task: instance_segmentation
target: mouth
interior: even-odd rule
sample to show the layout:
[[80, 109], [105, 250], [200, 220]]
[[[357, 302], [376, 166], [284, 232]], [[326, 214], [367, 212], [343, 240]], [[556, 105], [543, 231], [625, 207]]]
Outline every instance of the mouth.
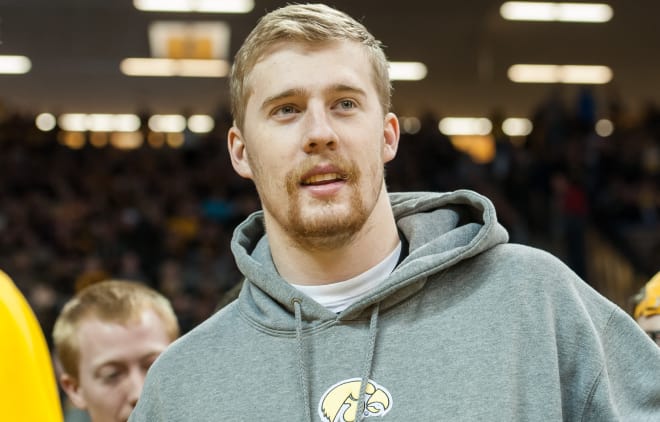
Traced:
[[312, 175], [303, 179], [301, 183], [304, 186], [313, 186], [327, 184], [336, 182], [341, 181], [345, 181], [348, 179], [348, 175], [333, 172], [329, 173], [325, 173]]

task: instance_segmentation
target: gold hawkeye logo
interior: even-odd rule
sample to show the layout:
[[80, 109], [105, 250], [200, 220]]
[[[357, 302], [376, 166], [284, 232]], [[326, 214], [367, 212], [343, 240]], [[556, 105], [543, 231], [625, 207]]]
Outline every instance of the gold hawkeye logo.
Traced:
[[[359, 378], [352, 378], [338, 383], [329, 388], [322, 397], [319, 403], [318, 411], [321, 418], [324, 422], [355, 422], [358, 410], [357, 407], [361, 381]], [[364, 400], [364, 408], [359, 410], [364, 412], [364, 417], [383, 416], [388, 413], [392, 406], [392, 398], [388, 390], [369, 379], [366, 389]]]

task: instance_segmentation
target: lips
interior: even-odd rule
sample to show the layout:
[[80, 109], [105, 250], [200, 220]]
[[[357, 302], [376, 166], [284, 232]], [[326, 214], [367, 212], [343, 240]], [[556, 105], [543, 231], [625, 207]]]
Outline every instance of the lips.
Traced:
[[307, 177], [302, 180], [302, 185], [316, 185], [330, 183], [337, 181], [342, 181], [347, 179], [347, 176], [336, 172], [327, 173], [315, 174]]
[[299, 183], [303, 186], [316, 186], [345, 181], [349, 179], [349, 173], [341, 169], [344, 167], [339, 163], [324, 163], [322, 164], [317, 164], [300, 174]]

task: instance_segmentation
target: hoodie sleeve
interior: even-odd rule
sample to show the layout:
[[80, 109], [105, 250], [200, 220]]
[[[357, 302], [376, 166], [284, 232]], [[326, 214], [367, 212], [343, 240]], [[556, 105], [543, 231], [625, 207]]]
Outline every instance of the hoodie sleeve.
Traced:
[[660, 380], [656, 377], [660, 370], [660, 349], [623, 310], [617, 308], [613, 312], [602, 335], [603, 366], [593, 385], [581, 419], [585, 421], [604, 421], [608, 420], [627, 421], [660, 421]]

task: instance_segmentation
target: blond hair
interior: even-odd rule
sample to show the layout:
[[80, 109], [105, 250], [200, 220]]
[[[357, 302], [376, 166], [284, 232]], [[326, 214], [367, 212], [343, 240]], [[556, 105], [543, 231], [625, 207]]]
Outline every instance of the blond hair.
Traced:
[[64, 371], [75, 378], [78, 378], [78, 366], [80, 355], [77, 330], [84, 321], [94, 317], [105, 322], [111, 322], [125, 325], [138, 319], [144, 310], [151, 309], [159, 316], [164, 323], [168, 337], [173, 341], [179, 336], [179, 325], [175, 314], [168, 299], [156, 291], [141, 283], [121, 280], [106, 280], [91, 285], [81, 290], [71, 299], [66, 303], [56, 321], [53, 330], [53, 340], [58, 359]]
[[387, 60], [381, 44], [362, 24], [346, 14], [323, 4], [294, 4], [277, 9], [263, 16], [248, 36], [235, 56], [230, 78], [231, 110], [235, 123], [239, 129], [243, 129], [246, 105], [251, 93], [246, 81], [249, 74], [256, 64], [268, 51], [277, 42], [322, 43], [344, 40], [359, 42], [365, 47], [371, 64], [374, 82], [384, 114], [389, 111], [391, 104], [391, 85]]

